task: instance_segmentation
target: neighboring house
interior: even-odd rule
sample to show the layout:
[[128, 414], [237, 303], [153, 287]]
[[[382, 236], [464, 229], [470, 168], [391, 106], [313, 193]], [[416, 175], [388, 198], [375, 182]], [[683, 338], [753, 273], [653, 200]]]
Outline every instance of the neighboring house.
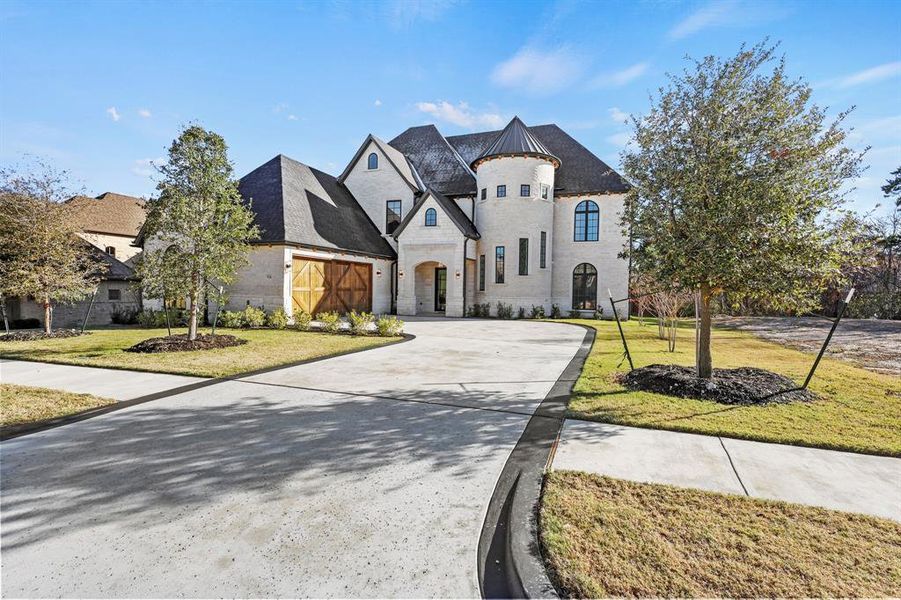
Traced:
[[410, 128], [387, 143], [369, 134], [342, 174], [337, 178], [280, 155], [240, 179], [240, 191], [252, 207], [262, 233], [236, 283], [228, 287], [229, 308], [237, 309], [249, 304], [293, 311], [352, 310], [460, 316], [474, 303], [489, 303], [493, 315], [499, 302], [527, 309], [541, 305], [547, 314], [556, 303], [564, 314], [573, 309], [592, 314], [610, 289], [615, 297], [627, 297], [628, 262], [618, 257], [626, 242], [619, 221], [628, 184], [612, 169], [556, 125], [528, 127], [516, 117], [503, 130], [445, 137], [432, 125]]
[[[87, 324], [93, 326], [111, 324], [113, 312], [137, 311], [141, 309], [141, 299], [135, 285], [136, 281], [132, 268], [133, 259], [141, 252], [141, 248], [134, 244], [146, 217], [144, 203], [142, 199], [110, 192], [94, 197], [76, 196], [66, 201], [74, 210], [73, 218], [80, 231], [78, 235], [86, 242], [85, 246], [108, 266], [91, 305], [92, 297], [70, 304], [57, 303], [53, 306], [53, 327], [80, 327], [91, 306]], [[6, 303], [7, 315], [11, 322], [28, 319], [43, 320], [43, 305], [31, 298], [7, 298]]]

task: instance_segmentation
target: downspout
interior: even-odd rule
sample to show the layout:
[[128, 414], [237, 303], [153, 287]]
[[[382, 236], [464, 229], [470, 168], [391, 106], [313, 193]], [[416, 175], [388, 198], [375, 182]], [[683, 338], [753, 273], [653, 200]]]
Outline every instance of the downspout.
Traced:
[[467, 305], [466, 303], [467, 265], [467, 246], [469, 239], [468, 237], [464, 236], [463, 253], [462, 285], [463, 287], [463, 317], [467, 316], [466, 315], [466, 309]]

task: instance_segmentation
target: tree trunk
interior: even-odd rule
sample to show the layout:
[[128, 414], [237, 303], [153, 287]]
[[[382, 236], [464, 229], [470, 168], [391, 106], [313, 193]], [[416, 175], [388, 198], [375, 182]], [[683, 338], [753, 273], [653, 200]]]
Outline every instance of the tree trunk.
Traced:
[[196, 276], [195, 278], [195, 284], [190, 295], [190, 306], [189, 329], [188, 336], [189, 334], [189, 340], [195, 340], [197, 335], [197, 317], [199, 297], [200, 295]]
[[44, 329], [45, 333], [50, 334], [51, 332], [51, 304], [49, 298], [45, 298], [43, 303], [44, 313]]
[[696, 364], [698, 377], [708, 379], [712, 377], [711, 334], [711, 317], [710, 310], [711, 290], [709, 285], [703, 284], [700, 290], [700, 324], [697, 357], [696, 358]]

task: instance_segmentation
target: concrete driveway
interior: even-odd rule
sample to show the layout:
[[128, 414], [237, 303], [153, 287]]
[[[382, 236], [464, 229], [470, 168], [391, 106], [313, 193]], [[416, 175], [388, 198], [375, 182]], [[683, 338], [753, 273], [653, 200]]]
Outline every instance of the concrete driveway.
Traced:
[[170, 597], [175, 596], [333, 596], [478, 597], [477, 544], [487, 506], [501, 468], [532, 413], [579, 347], [585, 331], [562, 324], [503, 321], [415, 320], [406, 329], [418, 337], [410, 342], [215, 385], [2, 443], [2, 592], [4, 596]]

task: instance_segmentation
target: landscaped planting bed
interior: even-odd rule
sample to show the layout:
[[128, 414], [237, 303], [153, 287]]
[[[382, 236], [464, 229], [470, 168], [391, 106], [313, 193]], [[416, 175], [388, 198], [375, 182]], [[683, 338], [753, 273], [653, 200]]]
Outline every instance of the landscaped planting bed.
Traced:
[[901, 525], [891, 520], [797, 505], [652, 484], [634, 483], [583, 473], [560, 471], [547, 475], [540, 517], [542, 550], [556, 585], [564, 596], [576, 598], [609, 597], [787, 597], [901, 597]]

